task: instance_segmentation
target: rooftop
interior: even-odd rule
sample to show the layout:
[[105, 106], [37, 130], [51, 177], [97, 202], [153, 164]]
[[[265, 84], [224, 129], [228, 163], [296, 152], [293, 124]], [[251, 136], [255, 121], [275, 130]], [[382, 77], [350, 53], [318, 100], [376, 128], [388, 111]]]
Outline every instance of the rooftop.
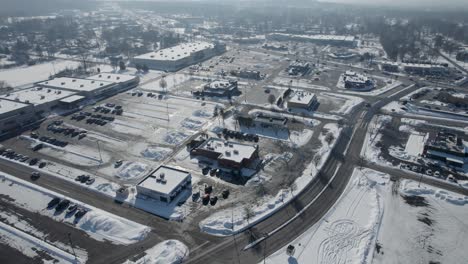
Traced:
[[364, 83], [370, 79], [366, 76], [361, 74], [359, 74], [353, 71], [346, 71], [344, 75], [345, 75], [345, 81], [349, 82], [358, 83]]
[[83, 79], [75, 78], [62, 77], [58, 78], [54, 78], [54, 79], [38, 83], [36, 84], [42, 86], [53, 87], [53, 88], [70, 90], [78, 92], [84, 91], [85, 92], [89, 92], [106, 87], [110, 86], [114, 84], [114, 82], [97, 80]]
[[170, 167], [166, 166], [161, 166], [150, 175], [140, 182], [138, 185], [139, 186], [158, 192], [164, 194], [171, 194], [186, 178], [190, 176], [189, 172]]
[[169, 48], [163, 49], [156, 51], [144, 54], [134, 57], [136, 59], [156, 60], [163, 61], [176, 61], [191, 56], [191, 54], [200, 51], [208, 49], [214, 49], [214, 44], [207, 42], [193, 42], [191, 43], [186, 43], [182, 44]]
[[354, 36], [340, 35], [323, 35], [319, 34], [315, 35], [299, 35], [280, 33], [273, 33], [270, 35], [277, 36], [287, 37], [294, 38], [299, 38], [313, 40], [325, 40], [342, 41], [346, 41], [348, 42], [355, 41], [355, 37]]
[[73, 95], [71, 96], [70, 96], [61, 100], [60, 101], [60, 102], [67, 103], [73, 103], [81, 100], [85, 98], [84, 96], [77, 95]]
[[215, 138], [211, 138], [198, 147], [201, 149], [203, 149], [218, 153], [220, 154], [219, 159], [231, 160], [238, 163], [242, 162], [243, 159], [247, 159], [251, 158], [254, 153], [256, 152], [257, 148], [255, 145], [249, 145], [230, 141], [226, 141], [221, 139]]
[[65, 98], [75, 94], [74, 92], [55, 89], [50, 88], [34, 87], [36, 88], [27, 89], [0, 96], [0, 98], [19, 102], [29, 104], [38, 105], [42, 104], [47, 103]]
[[289, 101], [290, 103], [303, 104], [310, 104], [316, 97], [314, 93], [300, 90], [296, 90], [292, 95], [292, 96]]
[[3, 114], [16, 110], [28, 107], [28, 105], [23, 103], [1, 99], [0, 100], [0, 115]]
[[118, 83], [130, 81], [135, 79], [138, 77], [131, 75], [125, 74], [105, 73], [101, 73], [94, 75], [87, 78], [85, 79], [93, 80], [110, 82], [114, 82]]
[[224, 80], [216, 80], [209, 83], [210, 84], [205, 85], [205, 88], [214, 89], [227, 89], [231, 88], [231, 86], [235, 85], [235, 82]]

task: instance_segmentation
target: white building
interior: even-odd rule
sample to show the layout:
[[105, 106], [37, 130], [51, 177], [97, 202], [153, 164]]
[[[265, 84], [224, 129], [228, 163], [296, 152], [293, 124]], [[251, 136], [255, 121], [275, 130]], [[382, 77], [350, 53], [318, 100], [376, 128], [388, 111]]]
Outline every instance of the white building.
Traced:
[[33, 105], [29, 104], [25, 104], [20, 102], [7, 100], [3, 99], [0, 99], [0, 136], [12, 131], [18, 128], [33, 122], [36, 120], [34, 114]]
[[314, 93], [300, 90], [296, 90], [291, 96], [288, 102], [288, 108], [300, 108], [310, 110], [316, 106], [317, 102], [317, 97]]
[[220, 97], [229, 96], [230, 96], [234, 95], [239, 92], [238, 89], [238, 83], [237, 81], [225, 80], [216, 80], [199, 87], [198, 90], [193, 94], [197, 95], [216, 96]]
[[136, 187], [138, 196], [143, 197], [148, 197], [160, 201], [168, 203], [172, 202], [183, 190], [191, 188], [191, 175], [189, 172], [166, 166], [161, 166], [157, 169], [150, 175], [141, 181]]
[[364, 75], [357, 73], [353, 71], [346, 71], [342, 76], [342, 77], [344, 84], [344, 88], [349, 89], [370, 90], [374, 88], [374, 82], [368, 77]]
[[88, 97], [110, 96], [120, 92], [137, 86], [139, 82], [139, 77], [131, 75], [127, 75], [107, 73], [101, 73], [84, 79], [78, 78], [61, 77], [42, 82], [36, 84], [41, 87], [51, 88], [74, 92], [80, 95]]
[[155, 70], [172, 71], [176, 71], [185, 67], [198, 63], [225, 52], [225, 45], [221, 44], [215, 44], [207, 42], [192, 42], [182, 44], [169, 48], [144, 54], [134, 57], [133, 62], [134, 65], [138, 64], [147, 66], [151, 69]]
[[56, 89], [39, 87], [34, 87], [34, 88], [22, 90], [0, 96], [0, 99], [2, 99], [29, 104], [33, 105], [34, 111], [39, 115], [44, 113], [49, 112], [59, 106], [61, 100], [71, 96], [75, 95], [75, 92]]

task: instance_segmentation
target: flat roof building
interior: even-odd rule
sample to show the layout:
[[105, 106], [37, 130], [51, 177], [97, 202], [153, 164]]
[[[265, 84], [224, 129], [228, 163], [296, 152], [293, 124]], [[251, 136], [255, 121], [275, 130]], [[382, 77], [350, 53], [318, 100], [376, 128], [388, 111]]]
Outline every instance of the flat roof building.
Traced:
[[277, 127], [284, 128], [288, 122], [288, 118], [287, 117], [268, 115], [261, 112], [257, 114], [253, 120], [257, 123], [264, 127]]
[[272, 33], [267, 35], [267, 39], [271, 40], [280, 41], [293, 41], [308, 42], [323, 45], [345, 46], [352, 47], [356, 47], [357, 43], [356, 37], [347, 35], [323, 35], [319, 34], [313, 35], [299, 35], [280, 33]]
[[361, 74], [359, 74], [353, 71], [347, 71], [343, 74], [342, 79], [343, 77], [344, 87], [347, 89], [361, 89], [370, 90], [374, 88], [374, 84], [372, 80], [366, 76]]
[[34, 111], [40, 114], [51, 111], [59, 105], [59, 101], [70, 96], [75, 95], [74, 92], [50, 88], [35, 87], [30, 89], [20, 90], [15, 92], [0, 96], [1, 100], [2, 99], [19, 102], [26, 104], [30, 104], [34, 106]]
[[426, 157], [442, 161], [451, 166], [458, 168], [464, 168], [465, 165], [468, 164], [468, 147], [466, 143], [459, 137], [453, 133], [445, 132], [441, 131], [436, 134], [430, 132], [429, 137], [424, 146], [424, 152], [423, 152]]
[[19, 127], [26, 125], [36, 120], [34, 115], [33, 106], [32, 104], [27, 104], [15, 101], [6, 100], [0, 98], [0, 136], [12, 131]]
[[162, 202], [169, 203], [173, 201], [184, 189], [191, 189], [191, 174], [186, 171], [167, 166], [160, 166], [151, 174], [138, 183], [136, 187], [137, 189], [137, 195], [151, 198]]
[[404, 71], [410, 74], [425, 75], [443, 75], [449, 72], [446, 66], [435, 64], [426, 64], [420, 63], [422, 64], [412, 63], [405, 63], [403, 64], [402, 64]]
[[226, 48], [224, 44], [199, 41], [200, 42], [195, 42], [180, 44], [176, 46], [140, 55], [133, 58], [133, 64], [145, 65], [154, 70], [172, 71], [176, 71], [194, 64], [198, 63], [225, 52]]
[[230, 169], [240, 169], [244, 168], [249, 167], [253, 165], [254, 161], [258, 159], [258, 145], [251, 145], [234, 142], [216, 138], [210, 138], [200, 145], [191, 151], [191, 154], [205, 157], [217, 161], [219, 166], [224, 167]]
[[316, 106], [317, 102], [317, 97], [314, 93], [301, 90], [295, 90], [290, 96], [290, 98], [288, 102], [288, 108], [300, 108], [310, 110], [314, 108]]
[[292, 62], [291, 62], [287, 69], [288, 74], [294, 76], [299, 76], [297, 75], [303, 76], [309, 73], [311, 69], [310, 64], [310, 63], [302, 61], [297, 60]]
[[237, 81], [227, 80], [216, 80], [202, 86], [200, 87], [202, 88], [197, 91], [193, 93], [196, 95], [203, 95], [210, 96], [225, 97], [234, 95], [239, 92], [238, 89], [238, 83]]

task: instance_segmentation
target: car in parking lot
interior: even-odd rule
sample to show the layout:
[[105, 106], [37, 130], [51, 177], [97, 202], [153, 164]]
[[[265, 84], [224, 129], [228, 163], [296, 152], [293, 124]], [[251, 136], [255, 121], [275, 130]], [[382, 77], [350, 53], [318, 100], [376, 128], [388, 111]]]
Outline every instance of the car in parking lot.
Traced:
[[34, 158], [30, 160], [29, 163], [30, 166], [36, 165], [39, 161], [39, 159], [35, 158]]
[[60, 203], [61, 199], [57, 197], [55, 197], [50, 201], [49, 202], [47, 207], [49, 208], [52, 208], [58, 204]]
[[43, 168], [48, 164], [45, 162], [40, 162], [38, 166], [39, 168]]
[[59, 202], [55, 208], [56, 211], [59, 212], [64, 211], [62, 210], [68, 209], [66, 208], [70, 205], [70, 201], [68, 199], [64, 199]]
[[119, 167], [123, 164], [123, 160], [118, 160], [114, 163], [114, 167], [117, 168]]
[[79, 208], [75, 214], [75, 219], [78, 220], [84, 216], [84, 215], [89, 211], [83, 208]]
[[431, 169], [427, 169], [429, 170], [426, 170], [426, 175], [432, 176], [433, 174], [432, 170]]
[[72, 215], [76, 210], [77, 212], [78, 206], [77, 204], [73, 204], [69, 206], [67, 210], [67, 215]]
[[434, 176], [439, 178], [441, 175], [439, 171], [435, 171], [434, 174]]

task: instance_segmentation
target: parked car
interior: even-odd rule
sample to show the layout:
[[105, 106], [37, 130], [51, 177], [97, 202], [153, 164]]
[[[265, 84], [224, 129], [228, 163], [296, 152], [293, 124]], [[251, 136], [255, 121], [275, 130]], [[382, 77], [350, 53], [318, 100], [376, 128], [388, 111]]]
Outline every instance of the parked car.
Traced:
[[76, 210], [77, 212], [78, 206], [77, 204], [73, 204], [69, 206], [67, 210], [67, 215], [72, 215]]
[[58, 212], [60, 212], [66, 209], [70, 205], [70, 201], [66, 199], [65, 199], [61, 201], [60, 201], [56, 207], [55, 210]]
[[215, 176], [218, 170], [215, 168], [214, 168], [210, 170], [210, 176]]
[[427, 169], [429, 170], [426, 170], [426, 174], [430, 176], [434, 175], [433, 174], [432, 170], [431, 169]]
[[207, 205], [209, 203], [210, 199], [210, 194], [207, 194], [207, 193], [203, 195], [202, 199], [202, 203], [203, 205]]
[[194, 202], [198, 200], [200, 196], [200, 192], [198, 191], [199, 192], [194, 192], [192, 195], [192, 201], [194, 201]]
[[45, 162], [40, 162], [38, 166], [39, 168], [43, 168], [48, 164]]
[[222, 195], [223, 199], [227, 199], [228, 198], [230, 193], [229, 189], [226, 189], [222, 191]]
[[439, 171], [435, 171], [434, 174], [434, 176], [439, 178], [441, 176]]
[[114, 167], [116, 168], [120, 167], [123, 163], [123, 160], [119, 160], [114, 163]]
[[79, 208], [75, 214], [75, 219], [78, 220], [84, 216], [84, 215], [89, 211], [83, 208]]
[[210, 205], [214, 206], [217, 202], [218, 201], [218, 197], [216, 196], [212, 197], [210, 199]]
[[203, 175], [207, 175], [211, 169], [210, 167], [206, 167], [202, 169], [202, 173]]
[[36, 165], [38, 163], [39, 159], [35, 158], [34, 158], [30, 160], [29, 165], [34, 166], [32, 165]]
[[95, 182], [95, 178], [90, 178], [86, 181], [86, 185], [90, 185], [94, 183]]
[[58, 204], [60, 203], [61, 199], [57, 197], [55, 197], [50, 201], [49, 202], [47, 207], [49, 208], [52, 208]]

